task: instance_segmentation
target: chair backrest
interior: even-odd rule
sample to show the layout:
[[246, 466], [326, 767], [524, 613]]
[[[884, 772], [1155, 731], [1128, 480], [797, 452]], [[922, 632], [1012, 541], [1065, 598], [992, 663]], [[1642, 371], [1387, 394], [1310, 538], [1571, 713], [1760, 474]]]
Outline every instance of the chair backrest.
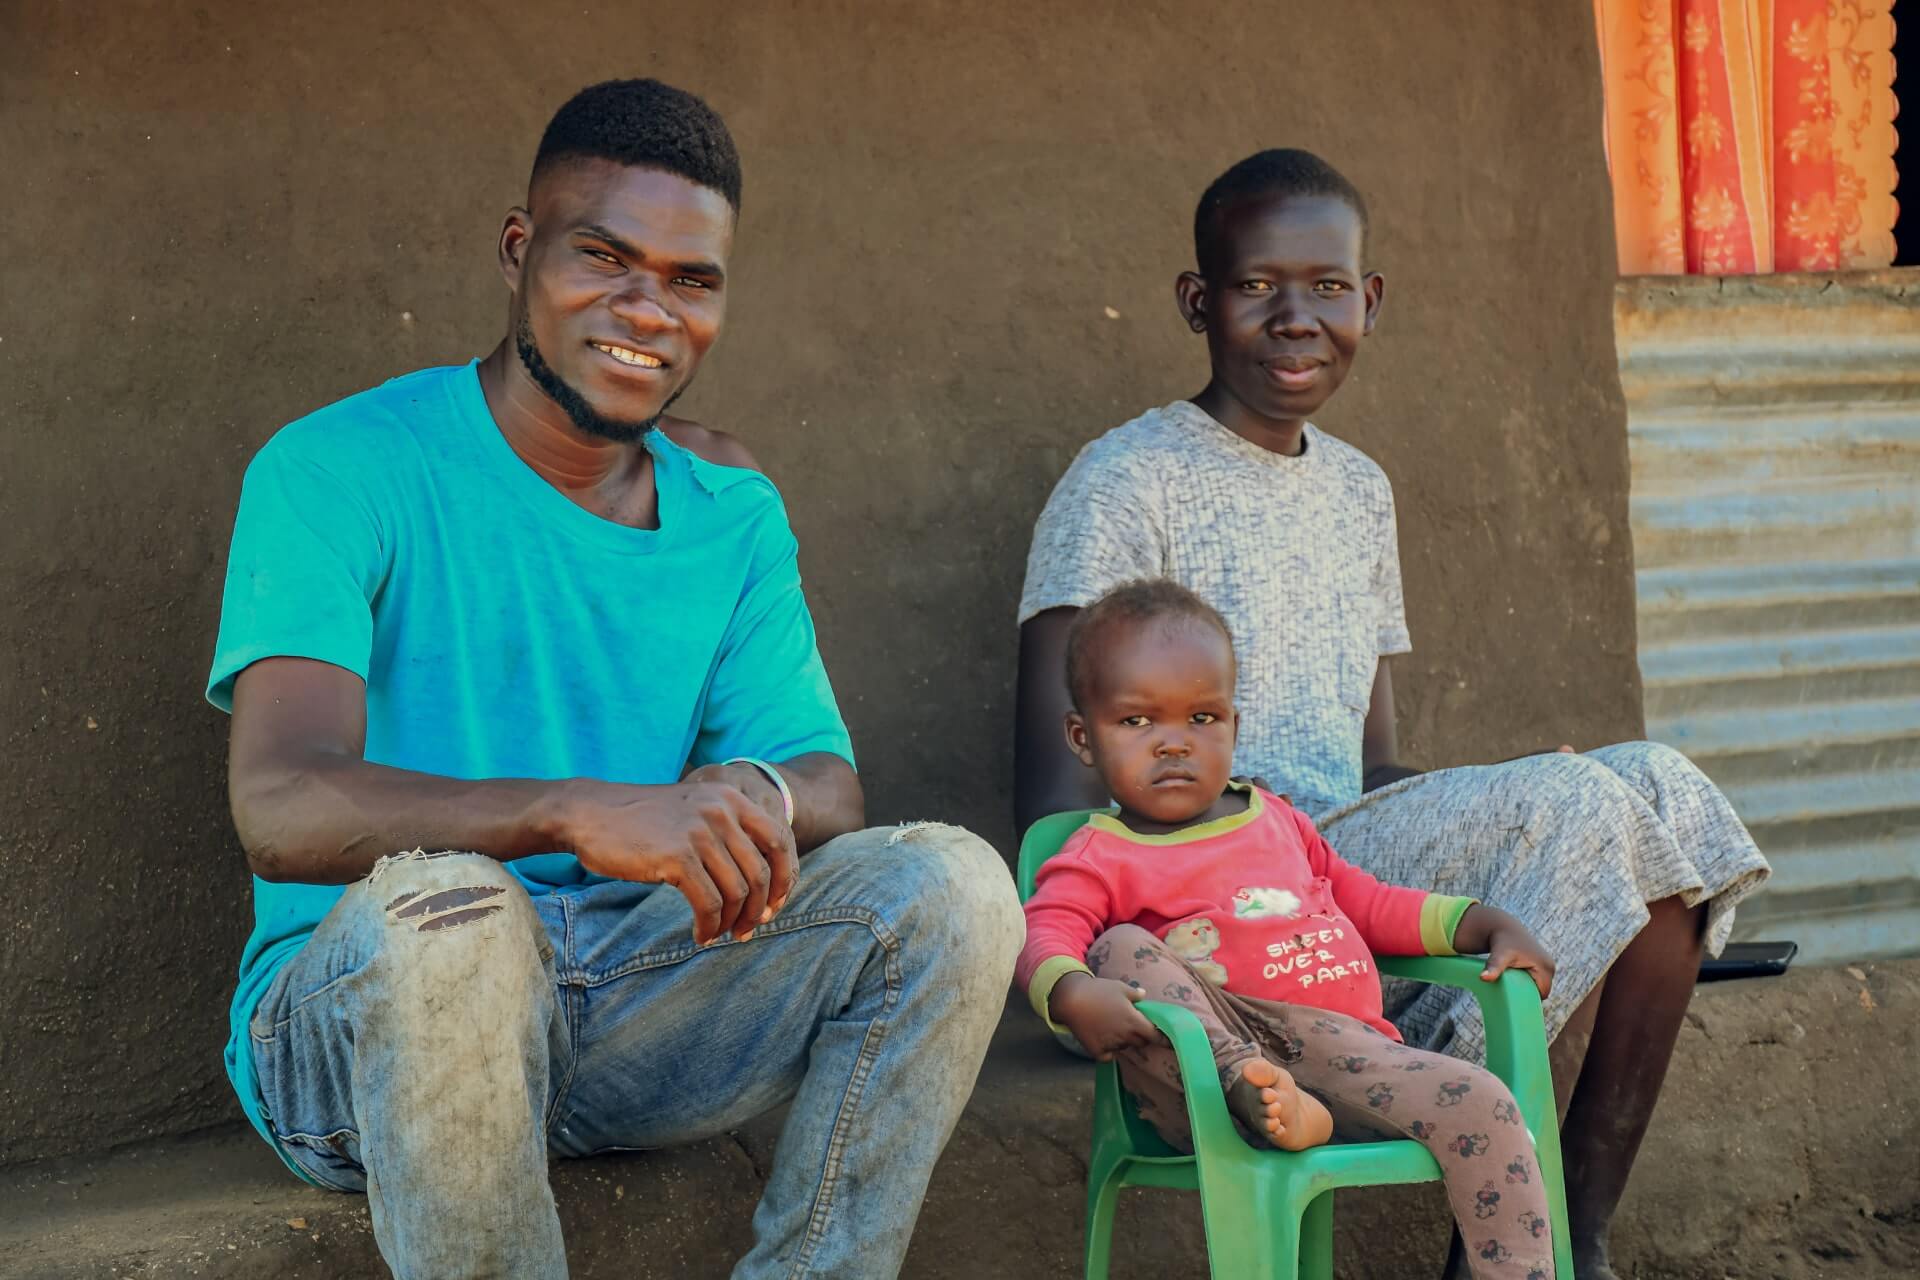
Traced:
[[1102, 808], [1061, 812], [1041, 818], [1028, 829], [1021, 843], [1017, 873], [1017, 886], [1020, 899], [1023, 903], [1033, 894], [1038, 870], [1045, 861], [1056, 854], [1069, 837], [1083, 826], [1092, 814], [1109, 811]]

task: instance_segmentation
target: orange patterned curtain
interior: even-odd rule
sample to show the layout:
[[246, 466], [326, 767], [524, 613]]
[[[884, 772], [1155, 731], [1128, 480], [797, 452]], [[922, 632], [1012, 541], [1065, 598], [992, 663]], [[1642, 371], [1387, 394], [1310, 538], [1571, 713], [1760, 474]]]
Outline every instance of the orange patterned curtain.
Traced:
[[1894, 116], [1891, 0], [1594, 0], [1604, 78], [1607, 151], [1612, 174], [1620, 272], [1624, 274], [1731, 274], [1885, 267], [1894, 257]]

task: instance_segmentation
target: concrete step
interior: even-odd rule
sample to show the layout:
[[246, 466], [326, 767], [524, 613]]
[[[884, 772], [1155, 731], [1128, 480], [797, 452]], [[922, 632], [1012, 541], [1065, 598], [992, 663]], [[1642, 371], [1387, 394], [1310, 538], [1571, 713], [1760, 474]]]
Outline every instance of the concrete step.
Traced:
[[[1920, 1146], [1920, 1082], [1908, 1066], [1920, 1053], [1920, 960], [1847, 970], [1799, 968], [1782, 978], [1713, 984], [1696, 993], [1663, 1101], [1616, 1229], [1616, 1262], [1638, 1280], [1909, 1280], [1920, 1271], [1920, 1186], [1913, 1177], [1913, 1151]], [[45, 1280], [79, 1277], [342, 1280], [383, 1277], [363, 1199], [310, 1189], [292, 1179], [249, 1131], [228, 1130], [103, 1154], [0, 1170], [0, 1277]], [[1060, 1051], [1019, 1003], [1010, 1004], [972, 1100], [934, 1177], [904, 1273], [909, 1280], [1062, 1279], [1079, 1275], [1090, 1068]], [[778, 1135], [776, 1114], [730, 1135], [672, 1151], [556, 1163], [553, 1174], [575, 1280], [720, 1280], [750, 1243], [750, 1218]], [[1438, 1274], [1448, 1226], [1438, 1187], [1340, 1192], [1336, 1244], [1341, 1280], [1390, 1280]], [[1170, 1192], [1128, 1192], [1122, 1202], [1114, 1274], [1118, 1280], [1199, 1280], [1207, 1275], [1196, 1200]]]

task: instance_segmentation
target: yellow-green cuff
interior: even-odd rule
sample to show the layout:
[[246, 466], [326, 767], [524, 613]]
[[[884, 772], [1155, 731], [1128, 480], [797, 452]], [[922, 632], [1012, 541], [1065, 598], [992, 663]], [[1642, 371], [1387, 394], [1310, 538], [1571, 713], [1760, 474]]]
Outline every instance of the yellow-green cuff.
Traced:
[[1033, 1008], [1052, 1031], [1066, 1033], [1066, 1028], [1054, 1022], [1050, 1015], [1049, 1001], [1052, 990], [1063, 977], [1070, 973], [1091, 973], [1090, 969], [1078, 958], [1065, 954], [1049, 957], [1039, 965], [1028, 985], [1028, 995]]
[[1430, 893], [1423, 902], [1420, 915], [1420, 934], [1426, 954], [1434, 956], [1452, 956], [1458, 954], [1453, 944], [1454, 936], [1460, 922], [1469, 908], [1476, 904], [1477, 899]]

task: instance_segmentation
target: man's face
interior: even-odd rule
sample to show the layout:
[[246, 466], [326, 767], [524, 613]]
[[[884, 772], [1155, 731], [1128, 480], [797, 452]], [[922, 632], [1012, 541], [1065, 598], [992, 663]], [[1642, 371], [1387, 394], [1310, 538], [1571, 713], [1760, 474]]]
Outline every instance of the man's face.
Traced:
[[1098, 675], [1083, 707], [1068, 716], [1067, 735], [1070, 748], [1097, 772], [1123, 810], [1164, 824], [1184, 824], [1218, 801], [1230, 778], [1237, 728], [1233, 699], [1235, 674], [1231, 645], [1218, 628], [1199, 620], [1178, 618], [1112, 626], [1096, 638]]
[[502, 265], [512, 289], [516, 348], [531, 378], [587, 433], [626, 442], [641, 437], [685, 388], [720, 331], [725, 311], [725, 271], [736, 216], [722, 194], [674, 174], [599, 160], [564, 161], [539, 175], [527, 209], [510, 214], [501, 238]]
[[1355, 209], [1333, 197], [1268, 197], [1247, 199], [1222, 211], [1213, 261], [1202, 264], [1202, 274], [1182, 277], [1181, 303], [1190, 321], [1207, 335], [1213, 379], [1254, 416], [1277, 422], [1304, 420], [1320, 409], [1344, 381], [1362, 339], [1371, 331], [1381, 297], [1381, 277], [1361, 271], [1363, 229]]

